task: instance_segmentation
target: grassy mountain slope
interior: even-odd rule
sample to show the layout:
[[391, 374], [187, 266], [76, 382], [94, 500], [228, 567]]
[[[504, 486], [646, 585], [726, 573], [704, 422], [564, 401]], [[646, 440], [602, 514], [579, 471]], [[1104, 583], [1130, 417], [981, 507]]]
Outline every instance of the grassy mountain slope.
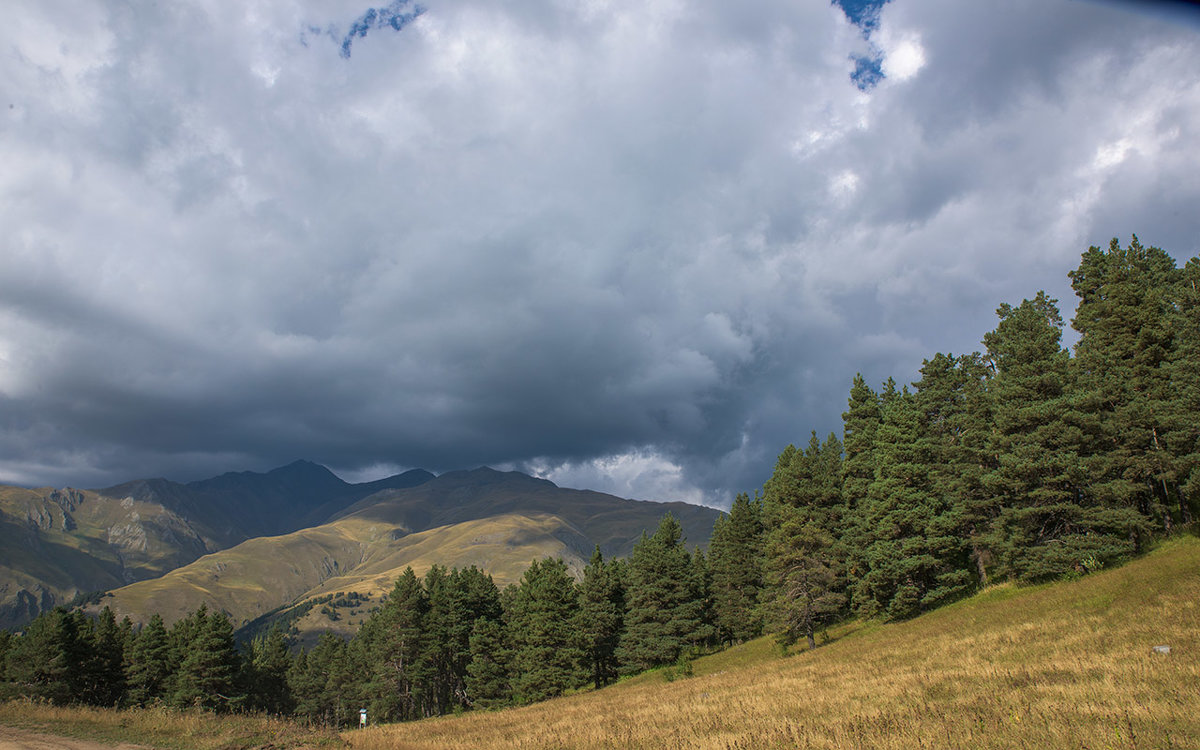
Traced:
[[[514, 472], [502, 472], [484, 467], [475, 470], [450, 472], [418, 487], [376, 494], [343, 511], [339, 517], [355, 517], [402, 524], [415, 530], [433, 528], [496, 515], [542, 513], [558, 515], [581, 532], [588, 540], [589, 545], [599, 544], [603, 553], [608, 557], [628, 555], [643, 531], [652, 532], [663, 514], [670, 511], [680, 522], [690, 544], [706, 545], [719, 512], [712, 509], [680, 502], [664, 503], [637, 502], [594, 491], [561, 488], [549, 481]], [[589, 547], [578, 552], [590, 556]]]
[[39, 489], [33, 490], [4, 486], [0, 487], [0, 628], [22, 625], [43, 610], [83, 593], [113, 588], [133, 581], [157, 576], [191, 561], [206, 551], [206, 542], [186, 519], [157, 503], [130, 498], [112, 499], [92, 491]]
[[[665, 512], [675, 513], [694, 542], [706, 543], [718, 511], [691, 505], [638, 502], [599, 493], [559, 488], [552, 483], [517, 473], [483, 469], [451, 473], [412, 488], [383, 490], [355, 504], [329, 523], [280, 536], [256, 538], [207, 556], [159, 578], [118, 588], [101, 603], [142, 622], [158, 611], [169, 623], [202, 604], [228, 612], [237, 627], [266, 616], [291, 620], [306, 641], [325, 629], [350, 635], [408, 565], [422, 575], [434, 564], [450, 567], [477, 566], [491, 574], [500, 586], [517, 581], [532, 560], [559, 555], [579, 574], [596, 543], [609, 555], [627, 554], [644, 530], [653, 530]], [[362, 596], [367, 603], [346, 608], [312, 606], [314, 600], [351, 592]]]
[[[308, 612], [295, 623], [306, 643], [324, 629], [350, 636], [408, 565], [422, 575], [434, 564], [463, 567], [476, 564], [492, 574], [500, 586], [517, 580], [531, 561], [549, 555], [562, 556], [572, 568], [581, 571], [586, 561], [563, 539], [573, 542], [582, 537], [556, 516], [508, 514], [407, 534], [383, 524], [351, 518], [281, 536], [257, 538], [207, 556], [163, 576], [119, 588], [100, 602], [120, 615], [143, 622], [156, 612], [172, 623], [203, 603], [230, 614], [236, 627], [292, 604]], [[352, 616], [340, 611], [335, 621], [319, 610], [303, 607], [306, 602], [333, 594], [351, 592], [363, 595], [367, 603]]]
[[[835, 630], [833, 643], [780, 659], [767, 638], [695, 662], [695, 677], [667, 683], [662, 672], [649, 673], [611, 687], [521, 708], [372, 728], [342, 735], [356, 748], [696, 748], [820, 748], [830, 750], [868, 748], [1179, 748], [1200, 746], [1200, 539], [1184, 538], [1169, 542], [1143, 559], [1075, 581], [1028, 588], [1004, 585], [905, 623], [885, 625], [855, 623]], [[1170, 645], [1169, 655], [1153, 652], [1155, 645]]]
[[434, 477], [419, 469], [372, 483], [348, 484], [317, 464], [299, 462], [262, 474], [245, 471], [185, 485], [162, 479], [137, 480], [101, 490], [40, 489], [0, 486], [0, 628], [19, 627], [42, 611], [84, 593], [116, 588], [132, 582], [155, 578], [213, 552], [266, 533], [280, 534], [322, 522], [334, 513], [372, 493], [393, 488], [415, 486]]

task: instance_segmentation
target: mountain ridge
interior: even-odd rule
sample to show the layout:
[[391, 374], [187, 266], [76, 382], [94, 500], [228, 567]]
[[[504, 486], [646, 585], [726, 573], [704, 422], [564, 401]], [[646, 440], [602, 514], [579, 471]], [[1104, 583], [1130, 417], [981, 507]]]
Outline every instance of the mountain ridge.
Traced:
[[242, 623], [322, 594], [328, 580], [341, 577], [345, 588], [380, 594], [385, 580], [409, 564], [423, 572], [432, 564], [455, 566], [479, 565], [505, 583], [514, 581], [534, 558], [560, 555], [577, 574], [596, 545], [608, 557], [627, 555], [643, 532], [651, 531], [665, 512], [676, 514], [693, 546], [706, 543], [719, 510], [686, 504], [632, 500], [590, 490], [565, 489], [546, 479], [484, 466], [435, 475], [421, 468], [363, 483], [346, 483], [322, 465], [302, 459], [266, 472], [231, 472], [183, 484], [163, 478], [137, 479], [95, 490], [0, 487], [0, 627], [18, 627], [47, 609], [96, 592], [114, 592], [105, 599], [136, 620], [148, 618], [147, 607], [159, 602], [168, 618], [200, 605], [194, 592], [211, 591], [212, 604]]
[[[349, 636], [389, 590], [406, 566], [423, 576], [433, 565], [464, 568], [473, 565], [492, 575], [500, 586], [517, 582], [530, 562], [548, 556], [561, 558], [577, 577], [597, 545], [606, 557], [627, 556], [642, 534], [653, 530], [667, 512], [677, 516], [693, 546], [706, 544], [719, 511], [694, 505], [631, 500], [593, 491], [562, 488], [544, 479], [482, 467], [447, 473], [413, 487], [383, 489], [342, 510], [324, 524], [273, 537], [258, 537], [206, 556], [161, 577], [114, 589], [98, 606], [111, 606], [116, 614], [144, 622], [155, 612], [171, 623], [203, 604], [227, 613], [237, 628], [270, 616], [296, 622], [301, 640], [307, 642], [326, 629]], [[355, 601], [366, 602], [345, 618], [326, 607], [314, 612], [309, 603], [318, 598], [353, 592]]]
[[89, 594], [157, 577], [209, 554], [258, 536], [283, 533], [318, 524], [342, 508], [382, 489], [415, 485], [433, 478], [431, 473], [418, 469], [366, 483], [348, 484], [321, 465], [301, 460], [267, 472], [228, 472], [217, 477], [183, 484], [159, 477], [135, 479], [98, 489], [0, 486], [0, 628], [18, 627], [43, 611]]

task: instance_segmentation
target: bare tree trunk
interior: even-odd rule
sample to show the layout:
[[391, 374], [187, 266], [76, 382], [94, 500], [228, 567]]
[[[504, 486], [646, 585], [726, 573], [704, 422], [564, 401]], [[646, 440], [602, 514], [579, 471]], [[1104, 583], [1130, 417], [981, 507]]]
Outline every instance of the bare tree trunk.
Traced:
[[972, 527], [971, 534], [972, 540], [971, 545], [972, 551], [971, 556], [976, 566], [982, 588], [988, 586], [988, 578], [983, 560], [983, 553], [975, 539], [975, 531]]

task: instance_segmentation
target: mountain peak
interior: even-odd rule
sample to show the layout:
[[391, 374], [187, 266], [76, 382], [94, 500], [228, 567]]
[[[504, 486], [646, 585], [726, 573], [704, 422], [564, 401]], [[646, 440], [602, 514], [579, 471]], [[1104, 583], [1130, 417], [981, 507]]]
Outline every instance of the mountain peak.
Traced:
[[268, 471], [267, 476], [279, 477], [284, 476], [291, 476], [309, 478], [318, 478], [325, 480], [330, 477], [336, 478], [336, 475], [324, 466], [308, 460], [300, 459], [288, 464]]
[[479, 485], [500, 483], [536, 485], [542, 487], [558, 487], [550, 480], [534, 477], [518, 471], [500, 471], [488, 466], [481, 466], [475, 469], [453, 471], [440, 475], [435, 481], [442, 484]]

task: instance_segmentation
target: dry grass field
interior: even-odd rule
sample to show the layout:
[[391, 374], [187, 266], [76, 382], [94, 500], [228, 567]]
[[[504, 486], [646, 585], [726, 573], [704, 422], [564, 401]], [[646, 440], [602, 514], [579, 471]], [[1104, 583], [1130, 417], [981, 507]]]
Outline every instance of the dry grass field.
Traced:
[[[442, 750], [485, 748], [819, 748], [827, 750], [934, 748], [1076, 748], [1080, 750], [1200, 748], [1200, 540], [1185, 538], [1170, 542], [1143, 559], [1072, 582], [1032, 588], [994, 587], [973, 598], [903, 624], [843, 628], [828, 645], [779, 659], [766, 639], [695, 662], [695, 677], [669, 682], [652, 673], [600, 691], [583, 693], [515, 710], [470, 714], [346, 733], [347, 742], [360, 750], [435, 748]], [[1170, 645], [1170, 654], [1155, 653], [1155, 645]]]
[[38, 733], [89, 741], [108, 746], [131, 744], [142, 747], [169, 750], [244, 750], [251, 748], [286, 750], [345, 748], [345, 742], [333, 731], [308, 728], [287, 720], [256, 716], [217, 716], [206, 712], [157, 709], [116, 710], [84, 707], [59, 707], [25, 701], [0, 702], [0, 724]]

